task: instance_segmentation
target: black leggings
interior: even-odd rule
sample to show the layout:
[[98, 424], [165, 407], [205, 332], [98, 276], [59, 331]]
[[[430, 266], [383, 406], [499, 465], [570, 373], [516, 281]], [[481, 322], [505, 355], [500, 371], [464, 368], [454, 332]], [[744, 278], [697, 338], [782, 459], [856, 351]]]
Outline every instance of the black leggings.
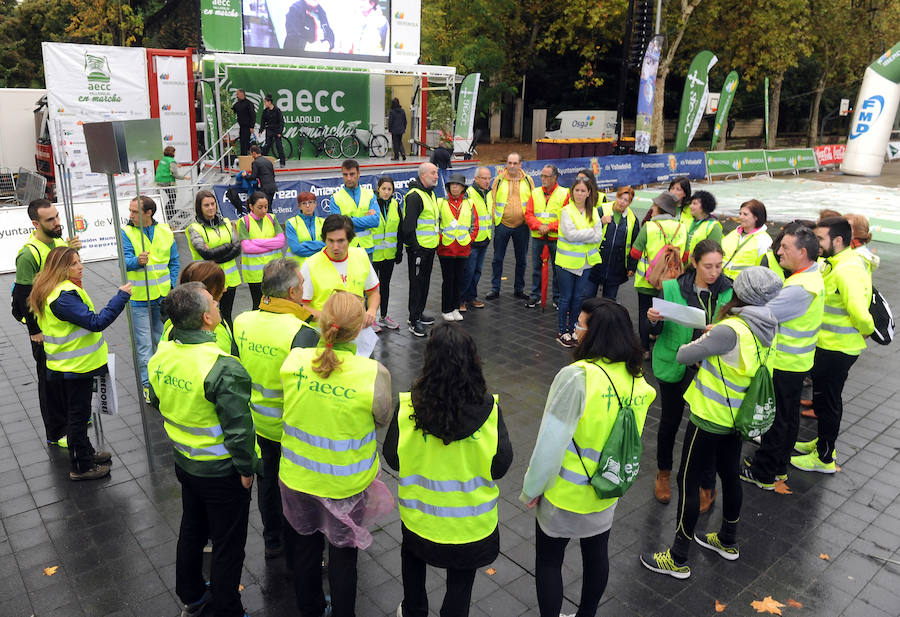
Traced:
[[[681, 382], [673, 383], [659, 381], [659, 387], [661, 403], [661, 415], [657, 438], [657, 464], [659, 470], [671, 471], [673, 467], [673, 453], [677, 434], [684, 412], [685, 402], [683, 396], [697, 371], [686, 369], [685, 374]], [[701, 488], [714, 489], [716, 485], [716, 470], [714, 461], [703, 471], [700, 484]]]
[[236, 291], [236, 287], [229, 287], [223, 294], [219, 301], [219, 307], [222, 318], [228, 323], [229, 327], [233, 327], [232, 318], [233, 305]]
[[[401, 544], [401, 566], [404, 595], [402, 613], [404, 617], [427, 617], [429, 610], [426, 589], [426, 563], [412, 552], [405, 544]], [[470, 607], [472, 590], [477, 569], [447, 569], [446, 590], [439, 613], [440, 617], [468, 617]]]
[[[535, 574], [535, 579], [539, 609], [541, 617], [559, 617], [563, 598], [563, 583], [561, 569], [565, 554], [565, 549], [570, 539], [549, 537], [542, 530], [536, 521]], [[583, 563], [583, 573], [581, 597], [576, 617], [594, 617], [608, 581], [609, 569], [608, 551], [609, 529], [606, 532], [590, 537], [580, 539], [580, 543]]]
[[373, 262], [373, 267], [379, 280], [380, 304], [380, 314], [382, 318], [388, 315], [388, 310], [390, 283], [395, 264], [394, 259], [387, 259], [381, 261]]
[[[326, 607], [326, 600], [323, 588], [322, 573], [322, 560], [326, 543], [325, 536], [318, 531], [311, 535], [298, 534], [288, 522], [284, 526], [286, 544], [293, 556], [290, 562], [294, 567], [293, 577], [294, 589], [300, 617], [319, 617], [324, 614]], [[358, 549], [354, 547], [338, 547], [328, 544], [329, 557], [328, 562], [328, 577], [334, 617], [354, 617], [357, 591], [357, 563]]]
[[251, 306], [250, 310], [254, 310], [259, 308], [259, 304], [262, 297], [261, 287], [261, 283], [256, 283], [248, 282], [248, 285], [251, 297]]
[[699, 513], [699, 489], [704, 471], [715, 464], [722, 486], [723, 519], [719, 538], [725, 543], [733, 543], [742, 503], [742, 489], [739, 477], [742, 443], [739, 433], [720, 434], [708, 433], [689, 421], [685, 433], [681, 462], [677, 477], [678, 491], [675, 541], [672, 548], [673, 556], [679, 561], [687, 561]]

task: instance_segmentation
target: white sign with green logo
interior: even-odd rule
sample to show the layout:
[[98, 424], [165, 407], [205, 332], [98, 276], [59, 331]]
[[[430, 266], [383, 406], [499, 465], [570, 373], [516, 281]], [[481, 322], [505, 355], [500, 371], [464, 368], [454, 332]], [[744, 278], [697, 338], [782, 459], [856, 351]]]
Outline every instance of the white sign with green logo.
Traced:
[[234, 52], [243, 52], [242, 13], [242, 5], [241, 0], [200, 0], [201, 29], [203, 46], [207, 51]]

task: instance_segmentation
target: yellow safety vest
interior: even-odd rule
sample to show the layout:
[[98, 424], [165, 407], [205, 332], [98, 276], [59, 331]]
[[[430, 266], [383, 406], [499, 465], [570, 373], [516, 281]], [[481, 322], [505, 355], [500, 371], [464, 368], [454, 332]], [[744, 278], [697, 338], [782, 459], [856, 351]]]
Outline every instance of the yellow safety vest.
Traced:
[[825, 301], [825, 285], [817, 264], [813, 264], [810, 268], [802, 272], [798, 272], [788, 277], [784, 284], [785, 288], [789, 286], [801, 286], [815, 297], [804, 314], [783, 323], [779, 324], [775, 340], [775, 351], [774, 368], [782, 371], [805, 372], [812, 368], [817, 340], [823, 317]]
[[342, 363], [326, 380], [312, 370], [314, 358], [323, 350], [321, 345], [317, 348], [293, 348], [280, 369], [284, 396], [283, 433], [279, 478], [291, 490], [327, 498], [341, 499], [358, 494], [368, 487], [379, 471], [379, 461], [372, 408], [378, 363], [371, 359], [357, 356], [352, 351], [333, 349]]
[[[623, 257], [627, 270], [627, 265], [632, 245], [632, 238], [633, 230], [637, 222], [636, 216], [629, 206], [622, 215], [626, 217], [626, 243]], [[614, 202], [605, 202], [601, 207], [602, 215], [613, 217], [614, 212], [612, 206]]]
[[[262, 282], [264, 267], [270, 262], [282, 257], [281, 249], [274, 249], [260, 254], [243, 254], [242, 259], [242, 269], [244, 273], [244, 279], [249, 283], [258, 283]], [[257, 221], [248, 215], [243, 218], [243, 223], [247, 228], [250, 239], [267, 239], [276, 237], [275, 226], [271, 215], [267, 213], [261, 221]]]
[[690, 204], [684, 206], [680, 206], [680, 210], [679, 219], [682, 224], [688, 227], [694, 222], [694, 218], [690, 210]]
[[213, 403], [206, 398], [204, 382], [218, 358], [229, 355], [212, 342], [197, 344], [185, 344], [175, 341], [162, 340], [148, 363], [148, 371], [153, 389], [160, 402], [159, 408], [164, 420], [164, 427], [176, 450], [188, 459], [202, 461], [230, 459], [231, 455], [224, 445], [224, 434]]
[[732, 364], [723, 356], [711, 356], [702, 360], [698, 371], [683, 397], [690, 406], [692, 415], [702, 420], [726, 429], [733, 429], [734, 420], [743, 401], [744, 394], [760, 365], [760, 360], [764, 360], [768, 357], [768, 367], [771, 374], [774, 354], [768, 353], [768, 348], [758, 340], [743, 320], [737, 317], [731, 316], [718, 323], [713, 327], [730, 327], [738, 337], [738, 359], [736, 364]]
[[64, 291], [75, 291], [90, 310], [94, 312], [94, 306], [87, 292], [70, 281], [66, 279], [54, 289], [45, 301], [43, 315], [36, 315], [39, 326], [43, 334], [47, 368], [56, 372], [87, 373], [101, 367], [107, 363], [107, 345], [101, 333], [88, 331], [73, 323], [59, 320], [49, 307]]
[[473, 186], [467, 188], [466, 195], [469, 200], [474, 204], [479, 223], [479, 231], [475, 239], [478, 242], [491, 239], [493, 230], [495, 224], [493, 216], [494, 205], [492, 192], [488, 189], [485, 200], [481, 195]]
[[667, 244], [671, 244], [679, 248], [679, 252], [683, 255], [687, 242], [687, 232], [685, 226], [677, 220], [669, 219], [655, 221], [651, 220], [645, 224], [646, 232], [646, 246], [638, 262], [635, 277], [635, 287], [656, 290], [646, 279], [647, 272], [652, 261]]
[[471, 240], [471, 233], [473, 205], [468, 199], [464, 198], [461, 204], [458, 219], [453, 213], [447, 199], [441, 198], [438, 200], [440, 215], [440, 222], [441, 244], [444, 246], [450, 246], [454, 241], [458, 242], [461, 246], [466, 246], [470, 244]]
[[398, 248], [398, 232], [400, 224], [400, 220], [399, 205], [395, 199], [391, 198], [388, 206], [387, 217], [382, 214], [379, 207], [379, 225], [373, 229], [373, 237], [374, 247], [373, 262], [377, 262], [389, 260], [393, 260], [396, 256]]
[[721, 230], [721, 224], [716, 218], [712, 217], [698, 221], [692, 218], [688, 224], [688, 254], [693, 255], [694, 249], [699, 242], [709, 237], [712, 231], [717, 227]]
[[[568, 189], [557, 184], [550, 196], [548, 200], [545, 197], [542, 186], [538, 186], [532, 191], [531, 195], [534, 207], [534, 214], [541, 224], [550, 224], [554, 222], [558, 223], [561, 210], [568, 197]], [[546, 236], [552, 240], [559, 238], [558, 232], [550, 231]], [[531, 236], [538, 239], [544, 236], [537, 231], [531, 230]]]
[[463, 544], [483, 539], [492, 534], [497, 527], [499, 490], [491, 475], [491, 465], [498, 448], [498, 417], [497, 394], [489, 416], [482, 426], [469, 437], [446, 444], [440, 439], [415, 428], [415, 424], [409, 417], [414, 411], [409, 392], [399, 393], [398, 434], [397, 452], [400, 465], [400, 476], [398, 485], [399, 511], [403, 524], [414, 533], [433, 542], [444, 544]]
[[60, 238], [51, 238], [52, 246], [49, 246], [36, 238], [34, 231], [27, 241], [20, 250], [19, 253], [29, 248], [38, 266], [38, 271], [42, 270], [44, 264], [48, 255], [52, 248], [63, 247], [69, 246], [66, 241]]
[[[325, 220], [319, 217], [314, 217], [315, 238], [311, 236], [307, 227], [300, 215], [296, 215], [287, 221], [286, 225], [294, 228], [299, 242], [302, 243], [306, 241], [321, 240], [321, 231]], [[298, 269], [309, 257], [302, 257], [294, 253], [289, 248], [285, 256], [298, 264]]]
[[411, 193], [418, 194], [422, 201], [423, 207], [421, 212], [418, 217], [415, 232], [417, 242], [422, 248], [433, 249], [437, 247], [439, 240], [439, 216], [440, 212], [436, 198], [433, 193], [430, 194], [418, 188], [411, 188], [404, 197], [403, 207], [404, 217], [406, 212], [406, 200]]
[[365, 297], [365, 283], [370, 270], [371, 264], [365, 250], [359, 247], [352, 247], [348, 250], [347, 263], [347, 273], [346, 282], [342, 278], [335, 266], [324, 250], [310, 257], [308, 261], [308, 268], [313, 285], [314, 295], [308, 306], [320, 311], [335, 289], [342, 289], [361, 297]]
[[[223, 223], [215, 228], [208, 227], [197, 222], [192, 223], [188, 226], [188, 230], [193, 229], [203, 236], [209, 249], [213, 249], [225, 244], [231, 243], [232, 239], [232, 222], [226, 218]], [[224, 270], [225, 276], [226, 288], [236, 287], [241, 284], [241, 275], [235, 258], [226, 262], [217, 265]], [[203, 260], [202, 256], [197, 252], [192, 243], [188, 242], [192, 257], [194, 261]], [[215, 235], [210, 235], [212, 230]]]
[[[852, 249], [847, 248], [831, 258], [826, 259], [823, 274], [825, 290], [825, 304], [821, 328], [818, 336], [817, 347], [827, 350], [838, 351], [850, 355], [857, 355], [867, 346], [863, 336], [871, 334], [874, 330], [874, 322], [869, 312], [872, 295], [872, 287], [871, 276], [863, 259]], [[857, 315], [867, 316], [867, 326], [865, 331], [858, 330], [851, 319], [848, 307], [852, 304]], [[846, 296], [839, 292], [838, 285], [841, 280], [853, 280], [859, 292]]]
[[[374, 197], [374, 192], [370, 189], [360, 187], [360, 197], [358, 205], [343, 185], [338, 191], [333, 194], [334, 202], [340, 209], [340, 214], [352, 217], [365, 217], [370, 209], [371, 202]], [[354, 247], [361, 247], [365, 249], [370, 249], [374, 247], [375, 243], [373, 235], [373, 229], [355, 230], [355, 236], [350, 245]]]
[[[149, 252], [147, 264], [141, 268], [127, 271], [127, 278], [133, 287], [131, 299], [135, 301], [141, 301], [154, 300], [167, 295], [171, 288], [169, 265], [174, 236], [169, 226], [164, 223], [156, 223], [152, 241], [145, 235], [143, 239], [143, 248]], [[140, 228], [133, 225], [127, 225], [122, 229], [131, 243], [136, 257], [141, 251], [142, 241]]]
[[[507, 178], [501, 177], [497, 179], [494, 197], [494, 221], [495, 225], [499, 225], [508, 199], [510, 182]], [[519, 191], [523, 217], [527, 206], [528, 199], [531, 195], [534, 188], [533, 181], [524, 171], [519, 183]]]
[[235, 340], [240, 358], [252, 380], [250, 406], [257, 434], [272, 441], [281, 441], [282, 431], [283, 395], [280, 374], [280, 369], [290, 350], [294, 338], [301, 328], [309, 326], [294, 315], [257, 310], [250, 310], [237, 316], [234, 321]]
[[[555, 262], [557, 266], [574, 270], [583, 267], [586, 259], [588, 266], [601, 263], [601, 257], [599, 251], [600, 242], [591, 242], [587, 243], [573, 242], [560, 235], [557, 242], [557, 248]], [[593, 224], [588, 221], [585, 215], [581, 213], [573, 203], [569, 203], [564, 208], [577, 230], [587, 230], [593, 228]], [[594, 216], [598, 216], [599, 212], [594, 212]]]
[[749, 235], [739, 233], [738, 227], [723, 238], [722, 245], [724, 254], [723, 273], [730, 278], [735, 279], [741, 271], [749, 267], [761, 265], [765, 252], [760, 253], [759, 246], [760, 241], [767, 241], [770, 247], [771, 240], [764, 226]]
[[[215, 343], [222, 351], [231, 356], [233, 341], [233, 335], [226, 321], [223, 318], [214, 330], [215, 339]], [[164, 325], [162, 340], [171, 340], [171, 333], [174, 327], [170, 319], [167, 319]]]
[[612, 363], [600, 362], [609, 377], [594, 362], [582, 360], [574, 363], [585, 371], [585, 403], [573, 439], [580, 451], [581, 460], [571, 440], [563, 456], [562, 464], [554, 485], [542, 495], [556, 507], [567, 511], [583, 514], [603, 511], [616, 503], [617, 498], [599, 499], [596, 494], [585, 471], [593, 475], [598, 466], [602, 451], [611, 432], [620, 408], [616, 394], [621, 398], [623, 404], [633, 409], [639, 433], [643, 430], [648, 409], [656, 396], [655, 390], [641, 377], [632, 377], [624, 362]]

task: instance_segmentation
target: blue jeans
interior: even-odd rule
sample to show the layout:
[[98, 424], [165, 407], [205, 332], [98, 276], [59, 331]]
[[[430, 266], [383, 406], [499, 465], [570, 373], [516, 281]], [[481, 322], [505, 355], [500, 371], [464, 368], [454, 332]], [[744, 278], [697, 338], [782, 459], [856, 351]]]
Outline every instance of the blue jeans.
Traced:
[[580, 313], [580, 307], [582, 300], [585, 296], [586, 288], [589, 283], [589, 270], [585, 270], [579, 275], [556, 265], [555, 279], [559, 281], [560, 294], [558, 312], [558, 333], [573, 333]]
[[525, 285], [525, 273], [530, 230], [525, 223], [515, 228], [509, 228], [502, 224], [496, 226], [494, 237], [494, 252], [492, 266], [492, 278], [491, 285], [492, 291], [500, 291], [504, 260], [508, 244], [511, 238], [514, 244], [515, 262], [514, 292], [523, 294]]
[[[606, 283], [602, 285], [602, 297], [613, 300], [617, 300], [617, 294], [620, 284], [612, 284]], [[597, 293], [601, 286], [601, 283], [597, 282], [588, 281], [585, 286], [583, 298], [589, 298], [596, 297]]]
[[488, 246], [488, 243], [480, 247], [472, 247], [469, 258], [466, 263], [462, 288], [462, 302], [466, 303], [474, 300], [477, 296], [477, 287], [481, 277], [483, 264]]
[[533, 265], [532, 280], [532, 287], [530, 296], [532, 300], [539, 300], [541, 297], [541, 290], [542, 254], [544, 246], [548, 246], [550, 255], [548, 277], [552, 275], [552, 297], [553, 301], [558, 303], [560, 295], [559, 288], [559, 282], [555, 274], [555, 261], [557, 242], [548, 240], [544, 238], [532, 238], [532, 261]]
[[163, 332], [163, 326], [160, 315], [161, 298], [149, 301], [151, 316], [148, 312], [147, 302], [136, 303], [132, 301], [132, 312], [136, 347], [142, 382], [144, 386], [149, 385], [147, 365], [150, 358], [154, 352]]

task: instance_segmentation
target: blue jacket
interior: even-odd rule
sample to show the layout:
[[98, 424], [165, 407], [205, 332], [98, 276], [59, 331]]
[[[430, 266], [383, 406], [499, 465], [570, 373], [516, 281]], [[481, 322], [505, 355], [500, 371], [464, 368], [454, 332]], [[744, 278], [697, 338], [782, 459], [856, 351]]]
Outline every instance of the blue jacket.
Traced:
[[[300, 242], [297, 235], [296, 229], [291, 225], [285, 224], [285, 233], [288, 245], [292, 253], [300, 257], [308, 258], [326, 247], [323, 241], [317, 240], [311, 240]], [[299, 215], [301, 219], [305, 224], [309, 232], [310, 237], [315, 237], [315, 215], [308, 216], [301, 213]]]

